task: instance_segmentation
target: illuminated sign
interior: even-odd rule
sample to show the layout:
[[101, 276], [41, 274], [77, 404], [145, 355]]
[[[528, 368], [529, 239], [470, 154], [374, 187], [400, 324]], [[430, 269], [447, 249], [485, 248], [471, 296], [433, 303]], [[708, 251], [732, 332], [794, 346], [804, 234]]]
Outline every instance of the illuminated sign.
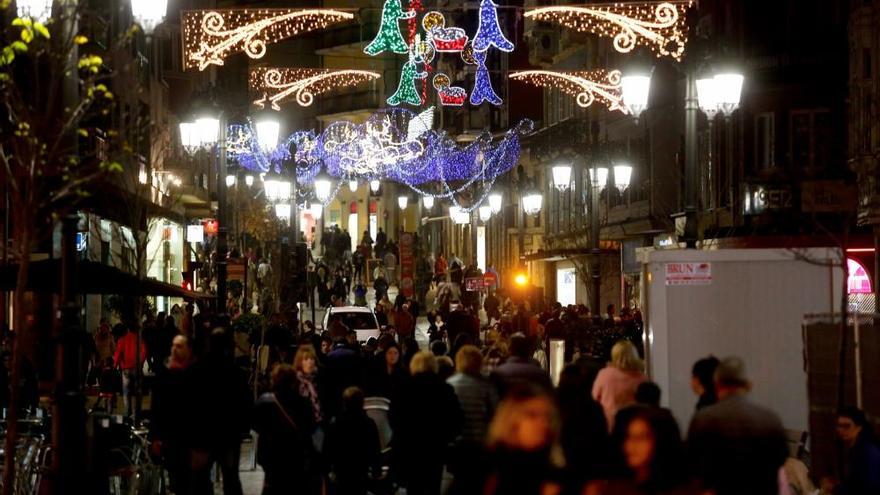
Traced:
[[847, 288], [848, 294], [868, 294], [873, 293], [871, 281], [868, 273], [864, 266], [859, 261], [849, 258], [847, 260], [847, 270], [848, 274], [847, 281]]

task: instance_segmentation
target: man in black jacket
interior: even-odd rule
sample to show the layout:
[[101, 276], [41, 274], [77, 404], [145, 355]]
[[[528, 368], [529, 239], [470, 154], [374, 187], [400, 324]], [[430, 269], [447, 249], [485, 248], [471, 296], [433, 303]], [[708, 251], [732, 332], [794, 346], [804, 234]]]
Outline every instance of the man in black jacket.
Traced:
[[365, 495], [367, 488], [369, 469], [377, 470], [380, 466], [380, 442], [378, 430], [374, 421], [368, 417], [364, 409], [364, 393], [359, 387], [348, 387], [342, 395], [342, 409], [334, 424], [329, 427], [325, 441], [324, 452], [335, 476], [336, 495]]

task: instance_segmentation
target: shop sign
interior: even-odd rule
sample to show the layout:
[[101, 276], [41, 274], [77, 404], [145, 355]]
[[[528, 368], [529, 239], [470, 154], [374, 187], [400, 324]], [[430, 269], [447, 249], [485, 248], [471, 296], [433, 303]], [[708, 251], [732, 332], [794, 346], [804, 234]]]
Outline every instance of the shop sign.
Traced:
[[708, 285], [712, 283], [711, 263], [701, 262], [703, 263], [667, 263], [665, 266], [665, 280], [667, 286], [686, 285]]

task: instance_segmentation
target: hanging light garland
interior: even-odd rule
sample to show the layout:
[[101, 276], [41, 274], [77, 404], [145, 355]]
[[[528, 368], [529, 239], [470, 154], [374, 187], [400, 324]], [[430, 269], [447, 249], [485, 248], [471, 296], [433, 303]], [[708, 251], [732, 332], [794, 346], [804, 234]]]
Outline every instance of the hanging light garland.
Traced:
[[354, 19], [354, 13], [338, 9], [239, 9], [221, 10], [182, 10], [181, 18], [183, 36], [184, 70], [197, 67], [201, 72], [211, 65], [223, 66], [225, 57], [242, 50], [251, 58], [258, 59], [266, 54], [266, 45], [280, 41], [302, 33], [323, 29], [330, 25]]
[[299, 105], [304, 107], [312, 105], [315, 96], [345, 86], [352, 86], [380, 78], [381, 74], [376, 71], [287, 68], [255, 68], [250, 71], [250, 88], [253, 93], [262, 93], [262, 98], [254, 101], [254, 105], [264, 109], [267, 102], [273, 110], [280, 111], [280, 104], [292, 96]]
[[575, 97], [578, 105], [585, 108], [590, 106], [597, 100], [608, 107], [609, 111], [617, 110], [627, 114], [627, 109], [622, 103], [621, 72], [617, 70], [607, 71], [601, 69], [590, 71], [559, 72], [539, 70], [519, 71], [513, 72], [508, 76], [513, 80], [519, 80], [536, 86], [556, 88]]
[[584, 6], [552, 6], [529, 9], [523, 17], [540, 21], [553, 22], [581, 32], [589, 32], [600, 36], [613, 38], [614, 47], [618, 52], [627, 53], [639, 45], [646, 46], [658, 56], [671, 56], [677, 60], [681, 59], [687, 39], [686, 22], [686, 11], [694, 2], [687, 0], [673, 0], [661, 2], [653, 1], [599, 4], [592, 4]]

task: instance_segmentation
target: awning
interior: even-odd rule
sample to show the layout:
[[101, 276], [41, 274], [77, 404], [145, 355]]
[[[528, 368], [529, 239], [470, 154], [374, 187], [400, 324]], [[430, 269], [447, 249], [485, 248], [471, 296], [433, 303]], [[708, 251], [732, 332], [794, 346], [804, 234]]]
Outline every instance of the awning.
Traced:
[[[122, 295], [179, 297], [190, 300], [214, 297], [207, 294], [189, 291], [177, 286], [149, 278], [139, 280], [136, 276], [114, 267], [91, 261], [77, 261], [77, 293], [88, 294], [117, 294]], [[30, 262], [27, 288], [32, 291], [41, 292], [60, 293], [61, 285], [61, 259]], [[0, 266], [0, 290], [13, 291], [16, 287], [18, 264]]]

